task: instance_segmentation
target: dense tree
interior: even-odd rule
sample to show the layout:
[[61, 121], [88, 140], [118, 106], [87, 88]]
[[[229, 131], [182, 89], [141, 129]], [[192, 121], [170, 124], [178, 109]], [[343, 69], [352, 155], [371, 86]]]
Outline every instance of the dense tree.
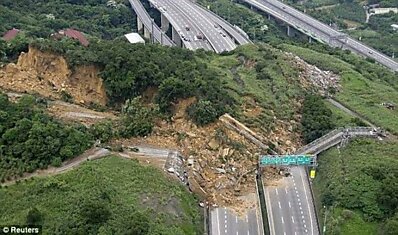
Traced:
[[311, 94], [306, 96], [303, 103], [302, 118], [302, 131], [305, 142], [308, 143], [320, 137], [328, 132], [334, 128], [333, 122], [331, 118], [332, 112], [324, 103], [322, 97], [315, 95], [311, 95]]
[[105, 39], [111, 39], [122, 35], [131, 31], [131, 25], [135, 24], [135, 18], [128, 1], [124, 1], [116, 7], [108, 7], [105, 0], [92, 0], [88, 1], [74, 0], [60, 0], [46, 1], [34, 0], [30, 1], [18, 0], [5, 0], [0, 2], [0, 10], [2, 13], [0, 16], [0, 32], [4, 32], [15, 27], [22, 30], [31, 36], [47, 38], [52, 33], [64, 28], [72, 27], [85, 33]]
[[11, 103], [5, 94], [0, 94], [0, 170], [0, 178], [2, 179], [25, 172], [30, 172], [38, 168], [44, 168], [53, 163], [59, 166], [61, 161], [68, 159], [81, 153], [91, 145], [91, 136], [87, 134], [85, 128], [70, 126], [69, 127], [56, 121], [42, 112], [41, 108], [37, 105], [33, 96], [23, 96], [18, 103]]
[[40, 225], [40, 224], [42, 220], [42, 215], [40, 211], [35, 207], [34, 207], [29, 210], [27, 215], [26, 218], [26, 223], [29, 225]]
[[122, 110], [123, 116], [121, 123], [120, 131], [120, 135], [124, 137], [139, 136], [145, 136], [149, 134], [152, 130], [154, 125], [153, 123], [153, 119], [156, 113], [157, 109], [155, 108], [149, 108], [144, 106], [141, 102], [141, 97], [137, 97], [131, 100], [127, 100]]
[[191, 105], [188, 109], [188, 113], [189, 115], [195, 122], [196, 123], [200, 125], [205, 125], [214, 121], [219, 115], [216, 109], [211, 101], [205, 100], [200, 100], [200, 101], [196, 103]]
[[99, 140], [102, 142], [106, 142], [110, 140], [114, 135], [113, 125], [112, 121], [102, 121], [104, 122], [99, 122], [92, 125], [90, 129], [90, 133], [91, 133], [95, 140]]

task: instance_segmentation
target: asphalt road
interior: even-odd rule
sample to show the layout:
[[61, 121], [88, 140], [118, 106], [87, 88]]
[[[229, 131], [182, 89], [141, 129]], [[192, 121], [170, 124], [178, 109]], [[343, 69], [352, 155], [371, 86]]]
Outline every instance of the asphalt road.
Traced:
[[252, 43], [248, 38], [244, 36], [232, 25], [227, 21], [222, 18], [216, 14], [196, 4], [193, 4], [194, 7], [201, 10], [206, 16], [207, 17], [216, 23], [235, 39], [238, 44], [241, 45]]
[[239, 217], [230, 210], [226, 208], [213, 208], [210, 213], [210, 235], [262, 235], [261, 230], [262, 225], [258, 224], [258, 217], [256, 209], [249, 211], [247, 215], [243, 217]]
[[303, 234], [308, 235], [318, 235], [319, 233], [317, 226], [311, 195], [304, 168], [300, 167], [291, 167], [290, 173], [291, 171], [292, 176], [283, 178], [274, 186], [264, 186], [265, 198], [270, 226], [270, 235], [299, 235]]
[[[168, 19], [170, 23], [180, 36], [183, 34], [188, 40], [182, 40], [182, 42], [187, 48], [195, 50], [201, 48], [208, 50], [213, 50], [217, 53], [220, 53], [224, 51], [230, 51], [236, 48], [236, 45], [234, 41], [222, 27], [215, 27], [223, 19], [213, 16], [209, 16], [209, 12], [204, 9], [199, 7], [193, 2], [186, 0], [175, 1], [173, 0], [150, 0], [151, 4], [156, 8]], [[227, 29], [231, 35], [237, 36], [239, 42], [244, 41], [238, 31], [228, 25]], [[196, 40], [195, 37], [200, 34], [204, 36], [206, 40]], [[191, 30], [186, 30], [187, 25]], [[228, 24], [224, 22], [224, 25]], [[132, 1], [136, 0], [129, 0]]]
[[[367, 57], [375, 59], [379, 63], [395, 71], [398, 71], [398, 62], [370, 47], [352, 38], [347, 36], [325, 24], [288, 5], [276, 0], [243, 0], [261, 10], [266, 12], [300, 30], [312, 36], [325, 42], [334, 47], [342, 47]], [[345, 36], [345, 38], [339, 38], [339, 36]]]
[[202, 48], [206, 50], [213, 50], [210, 44], [205, 40], [195, 40], [195, 36], [202, 33], [199, 29], [193, 27], [188, 31], [184, 28], [191, 24], [189, 17], [184, 14], [167, 1], [151, 0], [150, 1], [154, 7], [155, 6], [158, 10], [161, 8], [166, 10], [162, 14], [167, 18], [172, 26], [177, 31], [180, 36], [183, 34], [189, 41], [182, 40], [182, 42], [186, 48], [193, 50], [197, 49]]

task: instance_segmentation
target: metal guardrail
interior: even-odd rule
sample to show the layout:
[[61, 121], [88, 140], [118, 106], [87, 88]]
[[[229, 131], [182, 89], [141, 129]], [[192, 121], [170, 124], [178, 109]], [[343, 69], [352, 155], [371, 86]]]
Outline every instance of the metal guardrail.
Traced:
[[336, 129], [321, 137], [308, 144], [301, 148], [296, 151], [296, 154], [300, 154], [309, 153], [308, 150], [318, 147], [319, 148], [330, 143], [337, 138], [340, 138], [343, 134], [347, 134], [350, 136], [376, 136], [379, 131], [378, 129], [367, 127], [354, 127], [352, 128], [340, 128]]
[[264, 235], [270, 235], [270, 231], [268, 217], [265, 199], [265, 194], [261, 175], [257, 174], [256, 175], [256, 185], [259, 199], [260, 205], [261, 221], [263, 225], [263, 229]]
[[306, 175], [306, 176], [310, 190], [311, 198], [313, 203], [313, 207], [315, 215], [316, 221], [318, 231], [319, 235], [321, 233], [320, 226], [319, 218], [317, 210], [316, 203], [313, 190], [312, 183], [308, 174], [308, 169], [305, 169]]

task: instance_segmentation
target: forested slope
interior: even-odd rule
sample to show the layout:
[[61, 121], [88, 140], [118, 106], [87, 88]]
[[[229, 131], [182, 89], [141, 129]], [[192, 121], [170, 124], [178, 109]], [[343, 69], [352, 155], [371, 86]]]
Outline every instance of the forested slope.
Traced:
[[0, 221], [5, 224], [25, 224], [42, 225], [44, 234], [140, 234], [187, 235], [202, 234], [203, 224], [197, 202], [193, 195], [184, 188], [179, 182], [171, 180], [160, 171], [152, 167], [144, 166], [135, 161], [116, 157], [109, 157], [104, 159], [85, 163], [77, 169], [51, 178], [38, 178], [4, 188], [0, 188], [0, 203], [3, 207], [0, 211]]

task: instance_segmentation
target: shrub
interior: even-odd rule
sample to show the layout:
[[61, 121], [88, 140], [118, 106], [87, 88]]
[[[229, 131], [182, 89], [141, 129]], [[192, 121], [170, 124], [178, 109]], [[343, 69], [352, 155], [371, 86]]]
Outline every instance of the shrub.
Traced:
[[197, 103], [193, 104], [189, 107], [187, 111], [190, 118], [197, 124], [201, 126], [205, 125], [212, 122], [217, 119], [218, 115], [217, 111], [212, 102], [208, 100], [199, 100]]

